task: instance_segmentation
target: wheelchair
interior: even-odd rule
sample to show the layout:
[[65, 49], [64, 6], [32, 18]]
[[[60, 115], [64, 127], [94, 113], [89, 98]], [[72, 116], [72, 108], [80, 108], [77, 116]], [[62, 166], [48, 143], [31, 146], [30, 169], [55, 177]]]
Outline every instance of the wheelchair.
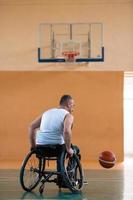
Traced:
[[[70, 157], [65, 149], [64, 149], [59, 153], [57, 150], [57, 145], [45, 145], [41, 148], [37, 148], [33, 150], [30, 151], [25, 158], [22, 164], [20, 171], [20, 183], [22, 187], [25, 191], [30, 192], [40, 184], [39, 190], [40, 194], [42, 194], [45, 188], [45, 183], [48, 182], [53, 182], [57, 184], [59, 188], [59, 189], [64, 188], [68, 188], [71, 192], [76, 193], [81, 191], [83, 187], [84, 183], [84, 177], [82, 167], [80, 161], [80, 154], [78, 153], [74, 153], [72, 157]], [[50, 161], [53, 160], [57, 162], [57, 158], [58, 159], [60, 166], [60, 170], [48, 170], [46, 166], [46, 161]]]

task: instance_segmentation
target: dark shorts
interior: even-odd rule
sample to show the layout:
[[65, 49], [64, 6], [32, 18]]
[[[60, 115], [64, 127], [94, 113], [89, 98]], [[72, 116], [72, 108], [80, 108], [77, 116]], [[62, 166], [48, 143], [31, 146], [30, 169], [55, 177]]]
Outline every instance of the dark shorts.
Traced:
[[65, 145], [63, 144], [64, 145], [57, 144], [53, 145], [52, 143], [52, 145], [50, 144], [46, 145], [37, 145], [36, 147], [38, 151], [42, 154], [44, 155], [42, 156], [51, 157], [59, 157], [57, 156], [61, 155], [62, 151], [65, 150]]
[[[62, 145], [58, 144], [52, 145], [54, 144], [49, 144], [47, 145], [37, 145], [36, 147], [39, 152], [39, 154], [42, 154], [43, 156], [50, 157], [57, 157], [61, 155], [62, 151], [66, 150], [65, 144]], [[72, 149], [73, 149], [75, 154], [79, 154], [80, 152], [79, 148], [75, 145], [72, 145]]]

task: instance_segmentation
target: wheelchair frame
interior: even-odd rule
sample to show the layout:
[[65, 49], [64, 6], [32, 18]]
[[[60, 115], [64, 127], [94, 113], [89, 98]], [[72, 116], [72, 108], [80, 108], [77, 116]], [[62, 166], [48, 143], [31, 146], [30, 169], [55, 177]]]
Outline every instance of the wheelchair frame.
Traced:
[[[82, 188], [84, 183], [84, 179], [82, 167], [80, 161], [80, 154], [73, 154], [73, 157], [69, 157], [69, 156], [65, 150], [62, 151], [60, 159], [60, 167], [61, 169], [59, 173], [57, 170], [47, 170], [46, 167], [46, 161], [54, 160], [57, 161], [57, 156], [53, 156], [47, 157], [44, 152], [41, 152], [37, 149], [30, 151], [25, 158], [22, 164], [20, 171], [20, 183], [22, 187], [24, 190], [29, 192], [33, 190], [40, 182], [41, 184], [39, 190], [40, 193], [43, 193], [45, 187], [45, 183], [48, 182], [53, 182], [57, 184], [59, 188], [68, 188], [70, 191], [75, 192], [80, 192]], [[50, 178], [54, 175], [58, 177], [53, 179]], [[62, 180], [63, 181], [59, 182], [58, 178], [59, 176]]]

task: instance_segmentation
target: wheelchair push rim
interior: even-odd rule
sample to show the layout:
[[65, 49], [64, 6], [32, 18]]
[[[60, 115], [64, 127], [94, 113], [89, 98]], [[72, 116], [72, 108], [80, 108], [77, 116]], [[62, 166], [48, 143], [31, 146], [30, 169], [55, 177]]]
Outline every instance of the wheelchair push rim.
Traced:
[[61, 170], [63, 177], [63, 179], [68, 188], [73, 192], [80, 192], [83, 186], [83, 181], [84, 183], [83, 179], [84, 179], [82, 167], [80, 161], [78, 157], [78, 155], [74, 154], [73, 153], [73, 157], [69, 157], [67, 153], [68, 152], [64, 152], [62, 153], [61, 164]]

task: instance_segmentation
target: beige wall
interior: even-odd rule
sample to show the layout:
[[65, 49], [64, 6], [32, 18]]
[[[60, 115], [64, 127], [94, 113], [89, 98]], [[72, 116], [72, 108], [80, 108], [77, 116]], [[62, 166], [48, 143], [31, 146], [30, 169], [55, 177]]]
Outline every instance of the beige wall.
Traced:
[[[109, 149], [114, 151], [119, 161], [123, 161], [123, 73], [120, 71], [130, 71], [133, 67], [133, 44], [133, 25], [132, 21], [133, 17], [133, 0], [78, 0], [74, 1], [68, 0], [25, 0], [21, 1], [15, 0], [0, 0], [0, 86], [0, 138], [1, 142], [0, 161], [17, 161], [22, 160], [29, 148], [27, 132], [29, 123], [39, 114], [44, 110], [52, 106], [57, 106], [59, 97], [63, 93], [71, 93], [74, 97], [76, 101], [75, 122], [73, 133], [73, 141], [79, 145], [81, 149], [83, 160], [92, 161], [97, 161], [99, 152], [105, 149]], [[105, 62], [101, 63], [93, 63], [76, 65], [52, 64], [37, 63], [37, 41], [38, 25], [42, 22], [46, 22], [50, 23], [59, 22], [86, 22], [102, 22], [104, 26], [104, 34]], [[36, 72], [34, 71], [50, 71], [52, 72]], [[31, 70], [35, 72], [25, 72]], [[60, 70], [63, 72], [55, 72]], [[110, 72], [113, 70], [118, 72]]]
[[92, 63], [88, 65], [84, 64], [76, 66], [69, 66], [69, 70], [123, 70], [128, 71], [133, 69], [133, 36], [133, 25], [132, 21], [133, 17], [133, 0], [78, 0], [74, 1], [68, 0], [24, 0], [20, 1], [16, 0], [0, 0], [0, 46], [1, 44], [0, 53], [0, 70], [54, 70], [52, 69], [60, 70], [68, 70], [68, 67], [65, 65], [61, 65], [57, 64], [55, 65], [51, 64], [37, 63], [37, 37], [38, 27], [39, 23], [43, 22], [47, 22], [51, 23], [58, 22], [103, 22], [104, 28], [105, 63]]
[[106, 150], [112, 150], [116, 155], [118, 161], [123, 161], [123, 72], [0, 72], [0, 138], [1, 144], [0, 161], [22, 161], [22, 160], [29, 149], [28, 132], [28, 127], [30, 122], [48, 108], [57, 107], [60, 96], [65, 93], [71, 94], [75, 100], [76, 104], [74, 115], [75, 117], [75, 121], [73, 131], [73, 143], [78, 145], [80, 147], [82, 155], [82, 161], [96, 161], [98, 164], [98, 156], [101, 151]]

